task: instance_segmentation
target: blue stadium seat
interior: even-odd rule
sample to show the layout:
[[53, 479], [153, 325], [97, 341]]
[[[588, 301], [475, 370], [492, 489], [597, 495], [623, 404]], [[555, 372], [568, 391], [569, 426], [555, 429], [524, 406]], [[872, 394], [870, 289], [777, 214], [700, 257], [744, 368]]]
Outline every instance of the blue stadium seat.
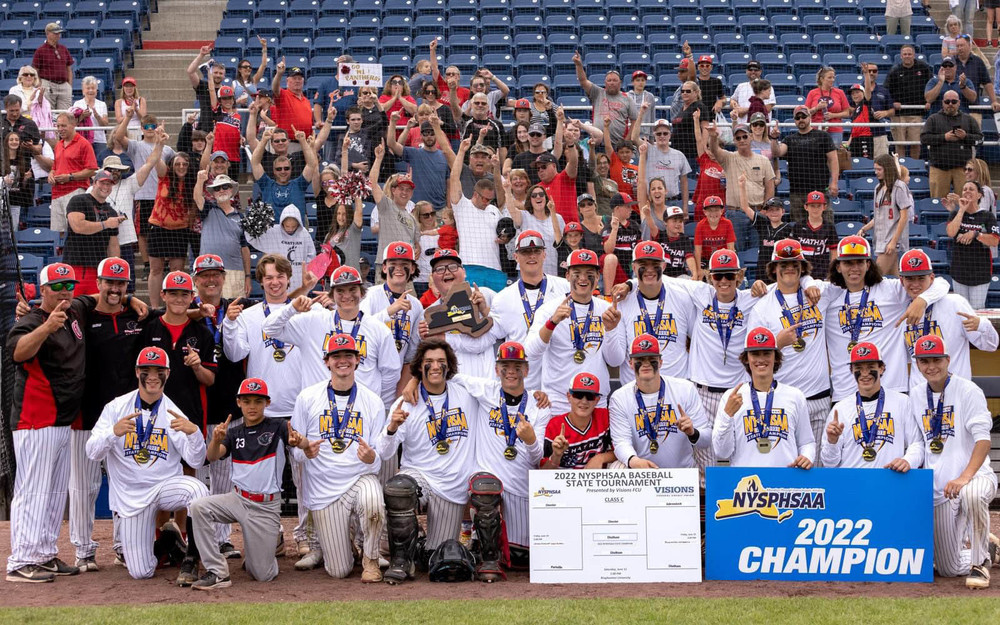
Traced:
[[578, 16], [587, 15], [605, 15], [604, 4], [604, 0], [576, 0], [574, 8], [575, 12]]
[[247, 37], [249, 31], [252, 23], [251, 18], [245, 17], [231, 17], [222, 19], [217, 33], [221, 37]]
[[822, 14], [818, 15], [806, 15], [800, 18], [806, 31], [814, 35], [839, 33], [832, 17]]
[[471, 76], [478, 68], [480, 64], [480, 59], [478, 55], [472, 54], [461, 54], [457, 55], [449, 55], [447, 65], [451, 66], [452, 65], [458, 67], [462, 74]]
[[[22, 253], [20, 249], [18, 251], [18, 260], [22, 276], [25, 282], [29, 284], [37, 284], [39, 281], [39, 274], [45, 264], [45, 260], [43, 257], [28, 253]], [[49, 216], [48, 211], [48, 207], [46, 207], [46, 223], [48, 223]]]
[[690, 15], [700, 15], [700, 0], [668, 0], [669, 11], [675, 16]]
[[317, 32], [323, 34], [323, 36], [340, 37], [346, 39], [348, 27], [348, 18], [342, 16], [330, 15], [326, 15], [317, 19]]
[[638, 16], [632, 15], [616, 15], [609, 18], [609, 24], [611, 31], [617, 34], [624, 33], [632, 33], [636, 34], [641, 33], [642, 28], [641, 21]]
[[61, 23], [68, 21], [73, 14], [73, 7], [74, 3], [66, 0], [48, 1], [43, 6], [40, 18], [50, 21], [57, 21]]
[[929, 16], [919, 16], [914, 14], [911, 19], [911, 34], [914, 38], [930, 34], [937, 34], [939, 29], [933, 18]]
[[949, 219], [950, 211], [936, 198], [925, 198], [927, 199], [915, 200], [915, 208], [919, 217], [919, 223], [927, 225], [932, 227], [936, 224], [940, 224], [945, 222]]
[[348, 24], [348, 30], [352, 36], [367, 36], [376, 37], [379, 35], [380, 21], [378, 17], [364, 16], [352, 18]]
[[771, 82], [773, 91], [775, 96], [786, 95], [798, 95], [798, 84], [795, 76], [786, 74], [767, 74], [764, 77]]
[[673, 21], [669, 13], [664, 13], [660, 14], [645, 14], [641, 19], [642, 28], [647, 37], [651, 37], [654, 35], [670, 34], [674, 32], [674, 28]]
[[344, 52], [345, 48], [345, 41], [343, 37], [335, 36], [321, 36], [313, 40], [313, 51], [314, 55], [322, 55], [338, 56]]
[[[547, 36], [547, 50], [548, 54], [552, 55], [564, 53], [574, 53], [580, 46], [580, 40], [578, 36], [574, 34], [558, 33]], [[483, 36], [483, 42], [484, 52], [485, 52], [487, 37]]]
[[856, 33], [866, 33], [871, 32], [872, 28], [870, 22], [860, 15], [839, 15], [834, 21], [836, 25], [837, 31], [845, 35]]
[[445, 0], [416, 0], [415, 6], [415, 10], [417, 17], [431, 15], [438, 15], [442, 16], [446, 15], [447, 3]]
[[[636, 15], [637, 11], [637, 8], [635, 0], [605, 0], [606, 12], [609, 18], [609, 19], [616, 16], [627, 16]], [[702, 0], [703, 4], [707, 0]]]
[[279, 17], [284, 18], [287, 14], [288, 4], [286, 0], [258, 0], [257, 5], [257, 16], [272, 17]]
[[807, 32], [802, 22], [798, 16], [792, 15], [777, 15], [770, 19], [773, 32], [780, 37], [786, 34], [794, 34]]
[[489, 19], [484, 20], [481, 27], [481, 31], [483, 35], [492, 34], [508, 34], [511, 30], [511, 20], [509, 16], [505, 15], [494, 15], [489, 17]]
[[713, 41], [717, 54], [722, 55], [728, 53], [740, 53], [748, 47], [743, 36], [737, 33], [727, 34], [723, 34], [718, 34], [713, 37]]
[[7, 9], [7, 17], [13, 19], [22, 19], [35, 20], [40, 17], [42, 8], [40, 2], [15, 2]]
[[845, 38], [840, 33], [822, 33], [814, 35], [813, 41], [816, 53], [821, 56], [832, 53], [848, 53], [850, 49], [847, 44]]
[[509, 18], [510, 8], [508, 0], [482, 0], [480, 4], [480, 14], [483, 16], [503, 16]]
[[57, 249], [60, 243], [60, 233], [55, 231], [44, 228], [29, 228], [15, 233], [15, 237], [17, 248], [19, 254], [31, 254], [47, 259], [57, 255]]
[[848, 171], [844, 172], [844, 177], [850, 180], [862, 178], [874, 178], [875, 174], [874, 169], [874, 161], [867, 158], [856, 157], [852, 159], [852, 169]]
[[514, 63], [515, 73], [519, 75], [528, 74], [544, 74], [549, 72], [551, 67], [548, 56], [544, 54], [532, 53], [525, 53], [521, 54], [517, 54]]
[[411, 38], [407, 36], [392, 36], [384, 37], [380, 41], [380, 50], [381, 54], [410, 56], [413, 51], [413, 42]]
[[464, 35], [456, 35], [449, 37], [448, 44], [448, 55], [457, 55], [478, 54], [480, 47], [480, 39], [477, 35], [466, 34]]
[[527, 53], [544, 54], [546, 51], [546, 41], [544, 36], [540, 34], [516, 34], [514, 38], [514, 49], [518, 54]]
[[794, 14], [796, 5], [792, 0], [761, 0], [765, 15], [769, 18], [778, 15]]
[[790, 56], [795, 53], [814, 52], [811, 35], [801, 33], [791, 33], [780, 36], [780, 41], [785, 54]]
[[100, 37], [89, 41], [89, 55], [94, 56], [109, 56], [116, 60], [117, 65], [122, 64], [123, 56], [127, 54], [131, 56], [132, 52], [126, 41], [119, 37]]
[[[89, 48], [87, 40], [80, 38], [75, 39], [69, 38], [64, 38], [59, 42], [66, 47], [74, 58], [81, 59], [85, 57]], [[121, 57], [121, 45], [119, 44], [118, 48], [119, 56], [119, 60]], [[29, 49], [26, 41], [22, 45]]]
[[878, 36], [870, 33], [856, 33], [846, 35], [845, 40], [851, 52], [855, 55], [877, 53], [881, 53], [882, 49]]
[[[551, 88], [556, 98], [560, 100], [565, 97], [578, 97], [582, 91], [575, 73], [567, 73], [565, 74], [558, 74], [553, 77], [552, 81]], [[533, 93], [529, 90], [522, 96], [531, 99]], [[518, 93], [519, 97], [523, 94]], [[587, 102], [589, 106], [589, 100]]]
[[733, 11], [732, 3], [728, 0], [702, 0], [701, 7], [702, 15], [707, 18], [712, 15], [724, 15], [731, 14]]
[[826, 0], [794, 0], [795, 9], [800, 18], [803, 18], [808, 15], [814, 15], [827, 14], [826, 5]]
[[[617, 69], [617, 60], [614, 54], [592, 53], [586, 53], [583, 60], [588, 75], [593, 74], [604, 74], [610, 71]], [[602, 82], [597, 84], [603, 84], [603, 80]]]
[[858, 58], [859, 64], [870, 63], [874, 64], [882, 70], [886, 75], [893, 64], [892, 58], [887, 55], [881, 54], [857, 54]]
[[[256, 11], [256, 0], [228, 0], [225, 12], [227, 17], [245, 17], [254, 18]], [[77, 7], [74, 12], [80, 16], [80, 5], [89, 4], [105, 4], [102, 2], [89, 2], [76, 3]], [[103, 18], [103, 11], [101, 15]]]
[[[761, 64], [762, 74], [770, 74], [775, 73], [786, 74], [790, 71], [790, 67], [787, 55], [783, 53], [765, 53], [757, 56], [756, 59]], [[740, 69], [745, 71], [745, 64]]]
[[627, 33], [623, 33], [614, 35], [615, 54], [620, 55], [628, 53], [644, 53], [646, 49], [645, 36], [641, 34]]
[[878, 15], [884, 15], [886, 8], [886, 4], [884, 0], [858, 0], [857, 7], [865, 17], [869, 18]]
[[892, 56], [897, 55], [903, 45], [914, 45], [914, 40], [912, 36], [894, 35], [887, 35], [882, 37], [881, 43], [883, 53]]
[[577, 32], [576, 19], [572, 14], [553, 14], [545, 18], [544, 22], [544, 26], [548, 34], [561, 33], [575, 34]]
[[[627, 83], [630, 82], [632, 73], [636, 71], [642, 71], [648, 74], [652, 71], [651, 60], [650, 56], [646, 53], [632, 52], [618, 55], [618, 60], [622, 74], [622, 80]], [[646, 86], [652, 87], [650, 84]]]
[[[27, 38], [31, 27], [31, 21], [23, 19], [8, 19], [0, 23], [0, 37], [5, 38], [10, 37], [14, 37], [19, 39], [23, 39]], [[92, 36], [93, 30], [87, 32], [87, 34]], [[70, 36], [75, 36], [75, 33], [70, 33]]]
[[688, 42], [694, 56], [697, 57], [706, 54], [714, 54], [713, 42], [711, 35], [703, 32], [697, 33], [685, 33], [684, 38]]
[[735, 33], [739, 32], [739, 25], [733, 15], [709, 15], [705, 17], [705, 23], [711, 35], [716, 35], [726, 33]]
[[[485, 54], [482, 58], [483, 66], [488, 68], [496, 75], [505, 75], [514, 73], [514, 57], [509, 54], [497, 54]], [[554, 62], [552, 65], [554, 73], [558, 71]]]
[[[496, 54], [513, 55], [513, 40], [510, 34], [491, 34], [482, 36], [482, 51], [483, 55]], [[550, 37], [548, 44], [550, 54], [552, 51], [552, 41]]]
[[679, 49], [682, 42], [679, 41], [677, 35], [673, 33], [657, 34], [654, 38], [648, 39], [648, 53], [652, 55]]
[[928, 167], [926, 161], [922, 159], [915, 159], [904, 157], [899, 157], [897, 160], [900, 166], [905, 166], [909, 171], [911, 176], [926, 176], [928, 173]]
[[778, 40], [773, 34], [763, 33], [756, 33], [745, 36], [750, 47], [750, 53], [755, 57], [763, 53], [775, 53], [783, 51]]
[[425, 36], [431, 34], [440, 36], [444, 35], [446, 29], [447, 23], [446, 19], [442, 16], [438, 15], [431, 15], [419, 15], [414, 22], [414, 31], [421, 34], [414, 37], [415, 41], [418, 36]]
[[732, 7], [734, 12], [759, 12], [763, 11], [763, 4], [762, 0], [733, 0]]
[[[662, 53], [654, 55], [652, 59], [655, 70], [657, 75], [672, 74], [676, 72], [681, 60], [684, 58], [682, 54], [678, 52], [672, 53]], [[659, 82], [662, 87], [662, 75]]]
[[717, 69], [721, 65], [722, 72], [728, 75], [736, 75], [741, 78], [745, 78], [744, 73], [746, 65], [752, 58], [749, 54], [738, 52], [727, 52], [719, 55], [716, 66]]
[[823, 56], [823, 64], [832, 68], [839, 73], [842, 72], [853, 72], [857, 70], [858, 66], [858, 61], [856, 56], [852, 54], [828, 54]]
[[675, 32], [679, 33], [684, 32], [704, 32], [705, 28], [705, 22], [701, 15], [696, 14], [694, 15], [674, 15], [673, 20]]
[[605, 34], [609, 28], [606, 16], [600, 15], [583, 15], [577, 21], [577, 34], [581, 37], [593, 34]]
[[[930, 244], [930, 234], [927, 226], [923, 224], [909, 224], [909, 244], [911, 248], [917, 247], [924, 248], [928, 248]], [[933, 250], [936, 252], [939, 250]]]
[[839, 16], [858, 16], [859, 9], [856, 0], [827, 0], [827, 13], [835, 18]]
[[379, 59], [379, 63], [382, 65], [383, 75], [387, 76], [398, 74], [408, 78], [412, 71], [413, 62], [410, 56], [406, 55], [382, 55]]
[[114, 72], [117, 66], [115, 57], [110, 56], [92, 56], [83, 60], [75, 65], [75, 74], [80, 78], [89, 75], [94, 76], [100, 80], [106, 85], [114, 84]]
[[316, 18], [320, 12], [321, 4], [319, 0], [292, 0], [289, 5], [287, 13], [288, 17], [311, 17]]
[[262, 15], [254, 19], [252, 26], [252, 31], [257, 35], [267, 37], [273, 36], [280, 37], [283, 29], [284, 20], [280, 17]]
[[282, 55], [289, 56], [305, 56], [307, 57], [313, 53], [313, 39], [310, 37], [296, 36], [286, 36], [281, 39], [279, 46]]
[[510, 7], [513, 14], [541, 13], [541, 0], [510, 0]]
[[518, 35], [523, 34], [536, 34], [544, 37], [544, 23], [540, 15], [516, 15], [513, 20], [513, 32]]
[[296, 36], [312, 38], [315, 35], [316, 21], [315, 17], [294, 16], [296, 17], [289, 17], [285, 22], [283, 32], [283, 36]]
[[313, 76], [323, 76], [332, 77], [337, 75], [338, 65], [334, 57], [318, 57], [314, 56], [311, 60], [310, 65], [310, 70]]
[[143, 8], [141, 4], [138, 0], [112, 0], [108, 5], [105, 17], [131, 20], [133, 24], [139, 24]]
[[858, 222], [845, 221], [836, 223], [835, 226], [837, 236], [841, 238], [857, 234], [858, 230], [865, 224]]
[[347, 39], [347, 52], [353, 56], [368, 56], [377, 54], [379, 47], [379, 39], [374, 36], [362, 36], [352, 36]]
[[814, 75], [823, 65], [820, 55], [804, 52], [788, 54], [788, 59], [789, 63], [799, 77], [800, 76], [809, 74]]

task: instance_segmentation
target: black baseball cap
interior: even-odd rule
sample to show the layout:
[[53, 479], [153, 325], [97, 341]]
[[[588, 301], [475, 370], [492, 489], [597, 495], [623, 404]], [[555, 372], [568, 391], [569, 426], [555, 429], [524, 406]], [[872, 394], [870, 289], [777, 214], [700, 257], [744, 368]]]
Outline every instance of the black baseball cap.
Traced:
[[299, 76], [304, 77], [305, 73], [303, 69], [299, 67], [292, 67], [288, 72], [288, 77]]
[[761, 70], [762, 68], [761, 64], [757, 60], [752, 60], [747, 63], [746, 68], [748, 70]]
[[540, 167], [549, 164], [558, 164], [558, 159], [550, 153], [546, 152], [537, 157], [533, 163], [533, 167]]

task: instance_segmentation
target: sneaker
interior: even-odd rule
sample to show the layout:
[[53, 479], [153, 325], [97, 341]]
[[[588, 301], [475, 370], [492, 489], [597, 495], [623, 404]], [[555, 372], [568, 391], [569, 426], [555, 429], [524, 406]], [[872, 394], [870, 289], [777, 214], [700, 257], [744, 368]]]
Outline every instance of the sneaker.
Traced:
[[1000, 538], [993, 534], [991, 532], [988, 537], [988, 549], [990, 566], [993, 567], [1000, 565]]
[[275, 552], [275, 557], [279, 558], [286, 556], [286, 551], [284, 535], [279, 535], [279, 541], [276, 547]]
[[305, 571], [315, 569], [322, 565], [323, 561], [322, 551], [316, 550], [312, 550], [296, 562], [294, 566], [296, 570]]
[[969, 574], [966, 579], [966, 587], [972, 589], [985, 589], [989, 587], [990, 575], [987, 566], [989, 564], [984, 562], [984, 564], [972, 566]]
[[193, 589], [205, 591], [216, 589], [232, 587], [231, 577], [227, 576], [223, 578], [219, 578], [213, 572], [207, 572], [205, 575], [191, 585]]
[[99, 571], [99, 568], [93, 556], [85, 558], [78, 558], [75, 563], [75, 565], [80, 571], [82, 573], [90, 571], [93, 572]]
[[362, 564], [363, 570], [361, 579], [362, 583], [372, 583], [381, 582], [383, 578], [382, 574], [379, 568], [378, 561], [364, 557], [362, 559]]
[[28, 565], [7, 573], [6, 578], [7, 582], [24, 583], [36, 583], [53, 582], [55, 578], [55, 574], [49, 571], [43, 569], [37, 565]]
[[191, 586], [194, 582], [198, 581], [197, 570], [198, 572], [198, 562], [192, 558], [185, 558], [180, 567], [180, 571], [176, 579], [177, 585], [182, 587]]
[[58, 558], [54, 558], [43, 564], [39, 565], [40, 568], [57, 576], [72, 576], [80, 573], [80, 569], [74, 566], [70, 566]]
[[227, 541], [221, 544], [219, 548], [221, 554], [224, 555], [226, 559], [239, 559], [241, 556], [241, 552], [234, 547], [231, 543]]
[[125, 557], [122, 552], [116, 551], [114, 560], [113, 564], [117, 566], [126, 567]]

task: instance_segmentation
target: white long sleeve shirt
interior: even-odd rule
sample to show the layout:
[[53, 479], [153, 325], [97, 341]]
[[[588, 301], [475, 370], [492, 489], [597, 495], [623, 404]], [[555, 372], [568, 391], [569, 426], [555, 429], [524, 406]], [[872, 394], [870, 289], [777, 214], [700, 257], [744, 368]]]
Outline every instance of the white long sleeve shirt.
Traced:
[[[719, 459], [729, 458], [731, 466], [764, 467], [787, 467], [801, 454], [813, 462], [817, 453], [805, 397], [799, 389], [779, 382], [776, 386], [770, 414], [765, 416], [767, 392], [756, 392], [748, 382], [738, 389], [744, 401], [733, 417], [726, 413], [725, 406], [734, 389], [725, 392], [720, 400], [713, 431], [713, 451]], [[767, 419], [766, 434], [771, 446], [769, 453], [761, 453], [758, 449], [758, 420], [755, 415], [750, 393], [756, 393], [762, 415]]]
[[383, 285], [369, 289], [360, 305], [360, 310], [385, 324], [393, 338], [393, 345], [398, 339], [402, 344], [402, 348], [399, 353], [402, 364], [410, 362], [420, 341], [418, 329], [419, 323], [423, 318], [424, 307], [417, 298], [408, 293], [404, 295], [410, 303], [411, 307], [409, 311], [402, 310], [391, 317], [387, 314], [387, 309], [391, 304], [389, 293], [383, 282]]
[[917, 339], [926, 334], [934, 334], [943, 338], [950, 357], [949, 373], [971, 380], [970, 344], [985, 352], [992, 352], [997, 350], [1000, 339], [990, 320], [984, 317], [979, 319], [978, 329], [970, 332], [966, 330], [963, 323], [966, 319], [958, 313], [976, 314], [967, 300], [960, 295], [948, 294], [936, 303], [928, 306], [924, 321], [914, 325], [907, 324], [904, 333], [904, 338], [907, 354], [911, 363], [909, 385], [911, 389], [925, 379], [913, 361], [913, 346]]
[[827, 419], [827, 425], [831, 424], [836, 411], [840, 423], [844, 424], [844, 430], [836, 443], [830, 443], [824, 431], [821, 452], [823, 466], [833, 468], [881, 468], [899, 457], [905, 459], [912, 468], [919, 468], [923, 461], [923, 443], [908, 396], [887, 389], [882, 411], [876, 416], [877, 399], [861, 402], [869, 428], [877, 429], [874, 441], [876, 456], [873, 461], [865, 461], [862, 456], [864, 444], [856, 395], [847, 397], [835, 404]]
[[[493, 344], [501, 337], [500, 330], [495, 326], [479, 337], [473, 337], [456, 330], [450, 331], [441, 335], [455, 351], [457, 361], [460, 372], [477, 377], [488, 377], [494, 374], [495, 355], [493, 351]], [[492, 302], [497, 293], [487, 287], [478, 287], [488, 305], [492, 306]], [[434, 305], [439, 304], [441, 300], [437, 300]]]

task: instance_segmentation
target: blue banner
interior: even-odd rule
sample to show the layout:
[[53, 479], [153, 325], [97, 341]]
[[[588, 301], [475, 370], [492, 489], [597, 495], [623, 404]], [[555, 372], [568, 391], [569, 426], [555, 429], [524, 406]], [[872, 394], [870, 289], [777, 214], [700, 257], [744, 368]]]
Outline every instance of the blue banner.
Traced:
[[912, 470], [904, 474], [882, 469], [816, 469], [711, 467], [707, 469], [705, 509], [707, 550], [706, 579], [737, 580], [933, 582], [933, 480], [931, 470]]

